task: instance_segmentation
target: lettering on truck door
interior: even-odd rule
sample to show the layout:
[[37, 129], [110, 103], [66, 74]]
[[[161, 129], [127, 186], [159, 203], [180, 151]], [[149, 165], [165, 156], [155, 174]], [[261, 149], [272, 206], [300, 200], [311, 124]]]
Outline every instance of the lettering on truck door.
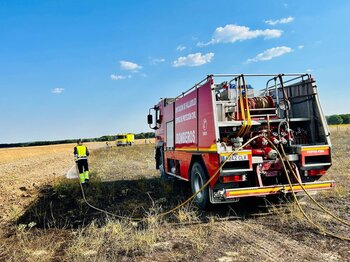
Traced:
[[175, 149], [192, 150], [197, 150], [197, 90], [194, 91], [179, 99], [175, 103]]

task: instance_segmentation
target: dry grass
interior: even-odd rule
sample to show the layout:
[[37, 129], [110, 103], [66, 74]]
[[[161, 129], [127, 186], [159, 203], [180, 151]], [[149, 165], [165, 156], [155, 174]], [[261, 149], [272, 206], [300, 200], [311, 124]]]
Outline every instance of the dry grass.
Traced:
[[[22, 147], [12, 148], [4, 148], [0, 149], [0, 164], [9, 163], [19, 160], [25, 159], [27, 160], [31, 158], [39, 158], [43, 156], [55, 154], [64, 153], [72, 155], [73, 149], [76, 144], [72, 143], [73, 144], [47, 145], [49, 146]], [[105, 142], [94, 142], [92, 143], [86, 143], [87, 147], [93, 149], [98, 148], [104, 146]]]
[[333, 165], [329, 171], [325, 179], [333, 179], [337, 181], [336, 187], [334, 190], [322, 193], [323, 196], [337, 197], [341, 198], [347, 196], [350, 192], [350, 163], [349, 159], [350, 153], [350, 125], [341, 125], [339, 126], [330, 126], [331, 138], [333, 148], [332, 149], [332, 157]]
[[[118, 148], [114, 147], [95, 150], [91, 157], [91, 173], [93, 188], [87, 189], [87, 198], [92, 204], [116, 214], [131, 216], [144, 216], [145, 222], [138, 223], [127, 220], [117, 220], [88, 208], [82, 200], [76, 181], [60, 179], [48, 186], [39, 188], [40, 194], [37, 199], [32, 199], [32, 205], [15, 225], [8, 228], [0, 228], [0, 260], [15, 261], [186, 261], [271, 261], [273, 256], [285, 261], [306, 260], [321, 260], [326, 257], [347, 260], [350, 249], [347, 244], [331, 238], [323, 238], [309, 225], [305, 221], [293, 202], [282, 208], [270, 207], [271, 215], [257, 218], [250, 218], [238, 222], [215, 222], [214, 218], [231, 214], [241, 214], [235, 205], [226, 211], [224, 206], [210, 213], [203, 213], [192, 206], [183, 207], [170, 216], [160, 218], [156, 215], [175, 206], [188, 195], [186, 184], [160, 181], [158, 174], [154, 167], [154, 145], [142, 143], [133, 147]], [[350, 184], [349, 169], [346, 161], [350, 148], [350, 129], [331, 129], [332, 135], [334, 165], [323, 179], [335, 179], [338, 183], [337, 189], [317, 195], [318, 200], [334, 212], [349, 220], [349, 188]], [[348, 230], [317, 211], [308, 200], [303, 200], [305, 209], [317, 222], [321, 222], [336, 233], [347, 235]], [[13, 205], [13, 218], [20, 213], [22, 207]], [[207, 223], [201, 224], [204, 216]], [[242, 206], [247, 209], [251, 206]]]
[[78, 232], [74, 238], [74, 245], [70, 246], [66, 251], [67, 259], [71, 261], [117, 261], [121, 256], [132, 257], [138, 256], [147, 253], [152, 252], [158, 236], [158, 232], [156, 228], [152, 228], [145, 230], [135, 228], [132, 223], [120, 221], [109, 221], [104, 227], [99, 227], [94, 223], [91, 224], [86, 228]]
[[27, 226], [22, 225], [18, 225], [11, 234], [12, 242], [10, 246], [8, 241], [4, 241], [2, 247], [0, 244], [0, 261], [28, 261], [32, 262], [37, 261], [53, 261], [56, 256], [60, 254], [60, 249], [64, 248], [70, 240], [70, 236], [65, 232], [57, 230], [45, 230], [41, 231], [35, 229], [31, 229]]
[[[332, 179], [336, 181], [336, 187], [331, 190], [318, 192], [314, 197], [320, 204], [335, 215], [347, 221], [350, 221], [350, 170], [348, 158], [350, 151], [350, 125], [330, 126], [332, 145], [332, 155], [333, 165], [322, 180], [330, 180]], [[331, 238], [323, 238], [318, 237], [318, 230], [307, 222], [295, 203], [291, 202], [281, 211], [273, 207], [270, 208], [274, 214], [279, 214], [267, 222], [259, 219], [260, 224], [272, 226], [277, 230], [287, 235], [291, 238], [297, 239], [308, 245], [317, 245], [321, 248], [327, 249], [327, 243], [333, 243], [337, 248], [338, 254], [333, 254], [335, 261], [341, 261], [340, 256], [344, 257], [348, 257], [349, 247], [346, 241], [335, 240]], [[309, 198], [305, 195], [300, 202], [302, 207], [305, 212], [314, 222], [325, 230], [341, 236], [349, 237], [349, 228], [338, 222], [315, 206]], [[332, 247], [330, 250], [335, 250]], [[324, 239], [321, 241], [317, 240]]]
[[[20, 148], [0, 149], [0, 225], [16, 219], [24, 210], [27, 206], [35, 200], [42, 185], [51, 184], [57, 177], [64, 176], [68, 167], [74, 163], [72, 158], [73, 144], [69, 145], [60, 145]], [[101, 143], [88, 144], [90, 148], [96, 148], [101, 146]]]
[[130, 147], [112, 147], [102, 150], [95, 151], [93, 156], [91, 157], [91, 161], [95, 163], [91, 167], [92, 172], [97, 174], [105, 181], [114, 180], [117, 178], [118, 180], [125, 179], [137, 179], [141, 177], [154, 177], [158, 175], [158, 173], [155, 169], [155, 164], [154, 159], [149, 156], [154, 154], [154, 146], [149, 144], [145, 145], [137, 145]]
[[[72, 156], [73, 149], [76, 144], [74, 142], [69, 144], [50, 145], [44, 146], [23, 147], [7, 148], [0, 148], [0, 164], [9, 163], [13, 163], [14, 161], [26, 159], [27, 160], [31, 158], [39, 158], [43, 156], [56, 154], [65, 153]], [[89, 142], [84, 144], [90, 149], [95, 149], [107, 146], [106, 145], [105, 142]], [[154, 139], [139, 139], [134, 141], [136, 145], [149, 144], [154, 144]], [[111, 140], [110, 144], [112, 145], [115, 143]]]
[[[7, 259], [12, 260], [35, 260], [40, 255], [49, 261], [59, 256], [69, 261], [110, 261], [135, 259], [141, 256], [152, 256], [154, 250], [168, 251], [174, 245], [176, 250], [179, 245], [172, 241], [168, 242], [164, 236], [173, 230], [173, 222], [177, 221], [190, 223], [199, 221], [196, 211], [188, 207], [181, 209], [173, 216], [166, 218], [158, 217], [157, 214], [174, 206], [181, 201], [183, 189], [181, 185], [160, 181], [157, 173], [154, 168], [153, 154], [154, 150], [153, 145], [148, 144], [131, 147], [113, 147], [95, 151], [91, 158], [91, 173], [93, 189], [86, 190], [88, 201], [99, 207], [114, 213], [129, 216], [136, 216], [143, 215], [145, 219], [143, 223], [137, 223], [126, 220], [116, 220], [88, 208], [81, 199], [78, 184], [73, 180], [59, 179], [49, 187], [45, 187], [40, 196], [18, 221], [17, 230], [11, 233], [11, 237], [6, 240], [16, 244], [16, 248], [11, 247], [4, 250]], [[188, 231], [184, 227], [182, 237], [190, 248], [189, 251], [194, 250], [197, 254], [205, 248], [205, 239], [209, 231], [196, 228]], [[55, 234], [49, 234], [53, 229], [65, 232], [69, 244], [64, 248], [64, 254], [55, 252], [58, 246], [51, 238], [46, 250], [38, 240], [50, 237], [55, 238]], [[180, 197], [173, 196], [175, 186]], [[33, 224], [40, 229], [29, 229]], [[37, 232], [42, 232], [37, 236], [33, 236]], [[169, 225], [168, 218], [172, 221]], [[70, 231], [64, 228], [72, 228]]]
[[198, 212], [192, 209], [187, 206], [183, 207], [181, 207], [181, 208], [175, 211], [175, 216], [178, 222], [181, 223], [195, 223], [200, 221], [199, 217], [198, 216]]

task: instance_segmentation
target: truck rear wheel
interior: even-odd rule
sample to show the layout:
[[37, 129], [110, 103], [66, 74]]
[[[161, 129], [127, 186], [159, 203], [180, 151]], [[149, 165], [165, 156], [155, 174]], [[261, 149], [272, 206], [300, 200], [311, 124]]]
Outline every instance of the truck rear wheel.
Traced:
[[[199, 191], [202, 187], [208, 180], [208, 176], [206, 171], [202, 164], [195, 162], [192, 167], [191, 172], [191, 186], [192, 194], [194, 194]], [[194, 199], [196, 203], [200, 208], [204, 209], [208, 208], [209, 204], [209, 190], [207, 185], [202, 191], [198, 193]]]

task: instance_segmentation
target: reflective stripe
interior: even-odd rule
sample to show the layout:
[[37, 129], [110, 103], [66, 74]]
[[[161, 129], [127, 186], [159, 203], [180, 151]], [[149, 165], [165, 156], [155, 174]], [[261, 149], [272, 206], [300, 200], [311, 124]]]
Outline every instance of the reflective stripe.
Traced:
[[76, 146], [77, 152], [77, 154], [79, 158], [86, 157], [87, 149], [87, 147], [82, 145], [83, 146]]
[[80, 173], [79, 175], [80, 181], [81, 183], [85, 183], [85, 174], [84, 173]]
[[[231, 189], [227, 189], [226, 194], [226, 198], [239, 197], [253, 196], [273, 194], [282, 193], [291, 193], [292, 191], [292, 187], [295, 192], [302, 192], [303, 190], [301, 186], [297, 184], [293, 184], [291, 189], [290, 185], [286, 185], [270, 186], [264, 188], [260, 188], [256, 187], [244, 189], [244, 188]], [[316, 182], [304, 183], [303, 186], [305, 189], [311, 191], [327, 189], [334, 187], [334, 182], [332, 181], [327, 181], [323, 182]]]
[[84, 177], [85, 179], [89, 179], [89, 171], [85, 171], [84, 173]]

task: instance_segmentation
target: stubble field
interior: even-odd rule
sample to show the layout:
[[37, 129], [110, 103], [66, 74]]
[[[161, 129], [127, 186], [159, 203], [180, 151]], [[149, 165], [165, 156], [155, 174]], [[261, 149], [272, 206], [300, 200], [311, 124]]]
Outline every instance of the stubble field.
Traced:
[[[304, 220], [294, 203], [281, 206], [266, 206], [266, 202], [262, 199], [256, 203], [248, 200], [238, 204], [219, 206], [207, 212], [199, 211], [192, 203], [167, 216], [155, 216], [175, 206], [190, 195], [188, 184], [175, 181], [166, 182], [161, 181], [154, 167], [154, 145], [141, 141], [137, 146], [123, 148], [107, 147], [103, 144], [87, 144], [92, 151], [90, 162], [92, 185], [86, 189], [86, 198], [93, 205], [114, 214], [126, 217], [137, 217], [144, 218], [142, 222], [121, 219], [97, 211], [87, 206], [81, 196], [80, 188], [77, 180], [68, 180], [63, 176], [72, 165], [72, 149], [74, 145], [66, 145], [0, 150], [0, 260], [9, 261], [200, 261], [318, 261], [350, 261], [350, 246], [348, 242], [321, 235]], [[349, 166], [350, 140], [350, 127], [335, 127], [331, 129], [333, 148], [333, 166], [324, 179], [336, 179], [337, 185], [334, 190], [320, 193], [316, 197], [319, 202], [330, 210], [344, 219], [350, 222], [350, 170]], [[306, 212], [318, 223], [337, 234], [350, 237], [350, 228], [336, 222], [321, 212], [307, 199], [302, 199], [302, 205]]]

